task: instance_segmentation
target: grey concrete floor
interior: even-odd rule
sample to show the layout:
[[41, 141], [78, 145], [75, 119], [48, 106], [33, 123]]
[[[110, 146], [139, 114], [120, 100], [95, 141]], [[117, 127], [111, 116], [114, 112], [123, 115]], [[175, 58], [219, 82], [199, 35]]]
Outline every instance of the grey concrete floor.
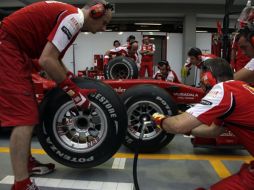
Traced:
[[[227, 175], [237, 172], [240, 166], [246, 159], [250, 159], [249, 154], [244, 150], [219, 150], [203, 148], [193, 148], [190, 139], [177, 135], [170, 144], [160, 151], [153, 154], [145, 155], [141, 155], [138, 164], [138, 177], [140, 190], [192, 190], [200, 186], [207, 188], [211, 185]], [[110, 190], [129, 190], [133, 189], [133, 183], [132, 170], [133, 158], [122, 159], [122, 168], [113, 169], [112, 166], [117, 158], [112, 158], [103, 164], [91, 169], [76, 169], [67, 167], [57, 163], [46, 155], [34, 155], [35, 157], [42, 162], [52, 162], [56, 164], [56, 169], [53, 173], [43, 176], [36, 176], [35, 181], [43, 185], [40, 189], [45, 190], [55, 190], [62, 189], [66, 190], [75, 189], [79, 189]], [[9, 143], [8, 134], [0, 134], [0, 190], [10, 190], [10, 185], [7, 179], [12, 178], [12, 174], [9, 155], [8, 153], [3, 151], [8, 147]], [[34, 136], [32, 144], [32, 148], [42, 148]], [[121, 153], [131, 153], [126, 147], [122, 146], [118, 152]], [[69, 184], [63, 187], [63, 183]], [[86, 186], [80, 184], [89, 184]], [[185, 158], [186, 155], [190, 156]]]

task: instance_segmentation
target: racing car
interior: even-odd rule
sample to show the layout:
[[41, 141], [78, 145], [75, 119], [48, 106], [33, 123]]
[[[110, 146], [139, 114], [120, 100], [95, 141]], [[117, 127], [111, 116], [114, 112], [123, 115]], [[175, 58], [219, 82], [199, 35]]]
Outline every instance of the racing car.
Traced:
[[[49, 156], [58, 162], [69, 167], [86, 168], [97, 166], [112, 157], [117, 151], [122, 143], [133, 150], [136, 148], [136, 143], [141, 133], [142, 123], [143, 120], [150, 121], [152, 113], [159, 112], [168, 115], [175, 115], [182, 111], [184, 111], [194, 104], [198, 103], [205, 94], [201, 88], [189, 86], [183, 84], [149, 79], [116, 79], [98, 80], [87, 78], [75, 78], [74, 81], [82, 88], [93, 88], [97, 89], [97, 93], [88, 96], [94, 108], [88, 113], [84, 113], [78, 110], [72, 100], [61, 89], [57, 88], [54, 82], [43, 78], [37, 75], [33, 75], [38, 102], [40, 102], [41, 122], [36, 128], [36, 132], [40, 143]], [[145, 128], [143, 139], [139, 146], [140, 152], [152, 152], [157, 151], [171, 142], [175, 135], [166, 133], [154, 125]], [[225, 147], [239, 146], [238, 139], [230, 131], [214, 139], [207, 139], [194, 137], [191, 142], [196, 146]]]

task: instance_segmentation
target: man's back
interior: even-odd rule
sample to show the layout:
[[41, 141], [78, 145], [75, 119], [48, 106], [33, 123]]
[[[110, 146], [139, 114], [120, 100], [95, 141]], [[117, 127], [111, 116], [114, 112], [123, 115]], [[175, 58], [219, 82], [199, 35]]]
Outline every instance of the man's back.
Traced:
[[[64, 50], [69, 43], [71, 39], [80, 29], [83, 24], [83, 14], [80, 14], [77, 8], [65, 3], [45, 1], [32, 4], [19, 10], [7, 17], [2, 21], [2, 29], [6, 32], [15, 40], [17, 45], [31, 58], [38, 58], [47, 42], [48, 41], [54, 41], [54, 45], [56, 45], [60, 52]], [[68, 16], [73, 18], [67, 18]]]
[[[228, 82], [219, 83], [213, 87], [211, 91], [203, 98], [200, 104], [196, 108], [190, 109], [191, 113], [193, 111], [199, 114], [195, 114], [199, 120], [208, 125], [214, 122], [218, 125], [223, 124], [221, 123], [229, 124], [229, 128], [234, 134], [238, 136], [242, 143], [248, 150], [254, 156], [254, 108], [251, 104], [254, 100], [254, 89], [247, 84], [241, 81], [231, 81], [226, 81]], [[246, 130], [246, 128], [240, 126], [244, 126], [252, 128], [253, 130]], [[219, 119], [214, 121], [214, 118]], [[234, 123], [235, 125], [231, 124]], [[245, 137], [248, 136], [248, 138]]]

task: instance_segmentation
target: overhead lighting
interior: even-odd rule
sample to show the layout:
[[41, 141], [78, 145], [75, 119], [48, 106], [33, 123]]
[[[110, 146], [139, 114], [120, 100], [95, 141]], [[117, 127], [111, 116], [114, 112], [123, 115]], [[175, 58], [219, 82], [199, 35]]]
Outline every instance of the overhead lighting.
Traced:
[[200, 31], [196, 31], [196, 33], [208, 33], [208, 31], [204, 30], [198, 30]]
[[151, 30], [147, 29], [139, 29], [135, 31], [144, 32], [159, 32], [161, 30], [157, 29], [149, 29]]
[[134, 23], [134, 25], [154, 25], [159, 26], [163, 24], [159, 23]]
[[112, 29], [106, 29], [106, 32], [114, 31]]
[[122, 35], [124, 33], [122, 32], [118, 32], [118, 35]]

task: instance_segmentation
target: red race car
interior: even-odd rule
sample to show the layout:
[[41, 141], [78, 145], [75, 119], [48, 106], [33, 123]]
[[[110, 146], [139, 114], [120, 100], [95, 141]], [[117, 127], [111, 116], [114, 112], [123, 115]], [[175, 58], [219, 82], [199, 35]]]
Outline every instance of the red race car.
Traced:
[[[156, 80], [127, 79], [109, 80], [100, 81], [92, 79], [75, 79], [78, 85], [84, 88], [95, 88], [99, 91], [89, 97], [95, 108], [88, 116], [74, 110], [74, 104], [69, 97], [57, 88], [51, 88], [55, 86], [53, 82], [43, 79], [40, 80], [38, 76], [34, 75], [36, 86], [38, 100], [41, 101], [42, 123], [37, 129], [37, 135], [42, 146], [49, 155], [58, 162], [71, 167], [94, 167], [104, 162], [111, 157], [118, 149], [122, 143], [131, 149], [134, 150], [141, 131], [143, 120], [144, 119], [149, 121], [152, 114], [156, 112], [164, 113], [166, 115], [176, 115], [192, 106], [200, 101], [204, 94], [201, 88], [192, 87], [182, 84]], [[168, 134], [153, 125], [145, 129], [142, 142], [139, 146], [141, 152], [152, 152], [157, 151], [168, 144], [174, 138], [174, 134]], [[238, 139], [229, 130], [228, 132], [216, 138], [209, 139], [193, 137], [191, 141], [195, 147], [211, 147], [220, 148], [239, 147]], [[115, 139], [112, 145], [111, 139]]]

